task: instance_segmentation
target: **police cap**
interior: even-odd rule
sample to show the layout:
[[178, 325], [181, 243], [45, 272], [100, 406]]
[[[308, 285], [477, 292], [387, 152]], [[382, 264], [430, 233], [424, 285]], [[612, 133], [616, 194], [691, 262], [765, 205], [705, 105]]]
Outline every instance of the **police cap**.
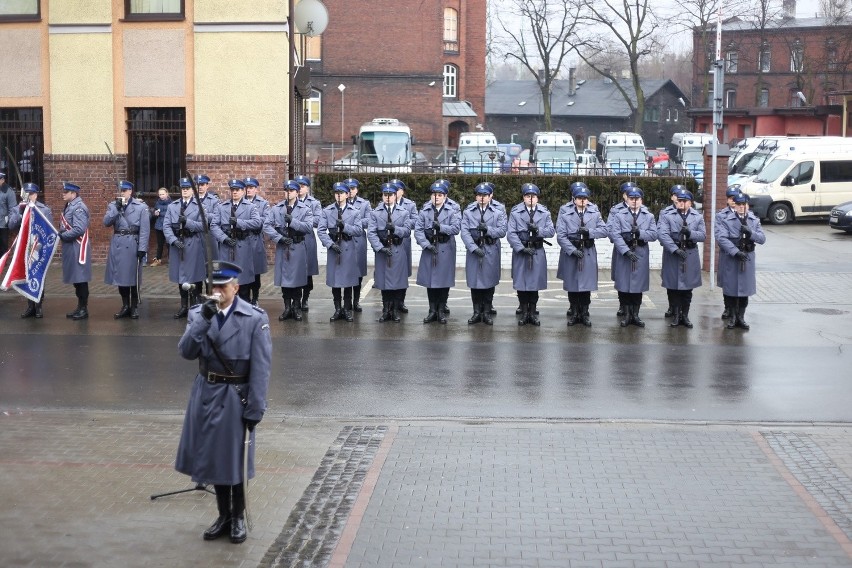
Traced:
[[223, 285], [238, 277], [241, 274], [242, 270], [239, 266], [231, 262], [220, 260], [213, 260], [212, 265], [211, 283], [214, 285]]
[[74, 192], [79, 194], [81, 188], [75, 184], [70, 182], [63, 182], [62, 187], [62, 191], [69, 191]]

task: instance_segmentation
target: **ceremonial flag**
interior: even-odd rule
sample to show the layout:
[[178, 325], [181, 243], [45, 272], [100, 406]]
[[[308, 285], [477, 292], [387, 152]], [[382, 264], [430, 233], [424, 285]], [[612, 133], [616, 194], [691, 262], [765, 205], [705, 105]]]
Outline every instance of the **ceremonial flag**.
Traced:
[[58, 232], [37, 207], [27, 206], [24, 212], [19, 233], [12, 247], [0, 261], [0, 271], [9, 261], [9, 267], [0, 284], [0, 289], [4, 290], [13, 289], [29, 300], [39, 302], [42, 296], [45, 277], [58, 243]]

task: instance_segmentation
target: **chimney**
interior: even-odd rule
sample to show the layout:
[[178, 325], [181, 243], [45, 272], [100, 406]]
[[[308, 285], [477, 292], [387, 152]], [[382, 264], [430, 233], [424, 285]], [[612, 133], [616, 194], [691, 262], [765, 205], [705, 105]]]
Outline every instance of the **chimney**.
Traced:
[[795, 19], [796, 15], [796, 0], [783, 0], [782, 7], [783, 15], [785, 19]]
[[569, 67], [568, 74], [568, 95], [573, 97], [576, 93], [576, 67]]

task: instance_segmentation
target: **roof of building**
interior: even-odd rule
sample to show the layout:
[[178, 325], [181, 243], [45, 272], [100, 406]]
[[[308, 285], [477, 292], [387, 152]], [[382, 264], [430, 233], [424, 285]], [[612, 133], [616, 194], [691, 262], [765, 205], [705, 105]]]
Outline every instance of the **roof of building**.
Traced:
[[468, 103], [463, 101], [443, 101], [443, 117], [477, 117], [476, 113]]
[[[556, 116], [583, 116], [630, 117], [631, 110], [614, 83], [603, 79], [595, 80], [578, 81], [574, 96], [569, 94], [569, 82], [565, 80], [554, 81], [551, 96], [551, 115]], [[485, 115], [498, 115], [537, 116], [542, 114], [542, 99], [541, 92], [535, 80], [502, 80], [492, 82], [486, 88]], [[646, 99], [670, 84], [677, 96], [686, 98], [682, 91], [670, 80], [642, 80], [641, 83]], [[625, 83], [627, 92], [632, 94], [632, 85]]]
[[[786, 30], [793, 29], [837, 26], [842, 27], [847, 27], [852, 25], [852, 19], [836, 20], [822, 16], [817, 16], [813, 17], [798, 17], [794, 18], [786, 17], [773, 18], [768, 20], [764, 28], [768, 30], [782, 29]], [[750, 30], [757, 31], [761, 27], [757, 21], [738, 17], [734, 17], [722, 22], [722, 31], [746, 31]], [[708, 28], [715, 29], [716, 25], [714, 21]]]

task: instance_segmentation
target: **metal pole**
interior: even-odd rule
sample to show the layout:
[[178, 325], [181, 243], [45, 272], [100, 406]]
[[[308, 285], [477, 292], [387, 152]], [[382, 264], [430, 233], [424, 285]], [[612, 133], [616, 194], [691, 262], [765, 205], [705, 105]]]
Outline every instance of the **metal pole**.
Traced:
[[722, 95], [724, 87], [724, 76], [723, 63], [721, 55], [721, 6], [717, 14], [716, 47], [715, 51], [713, 101], [713, 138], [711, 172], [711, 190], [710, 194], [711, 204], [710, 229], [710, 290], [714, 290], [716, 280], [715, 276], [716, 270], [715, 262], [716, 254], [716, 241], [715, 236], [716, 214], [717, 184], [716, 177], [717, 173], [718, 139], [718, 131], [723, 128], [723, 112]]
[[288, 94], [287, 98], [288, 104], [288, 153], [287, 178], [292, 180], [295, 176], [294, 164], [295, 154], [294, 150], [295, 134], [295, 119], [294, 114], [295, 110], [294, 81], [294, 52], [295, 50], [294, 37], [295, 30], [293, 21], [294, 5], [294, 0], [288, 0], [287, 35], [288, 67]]

